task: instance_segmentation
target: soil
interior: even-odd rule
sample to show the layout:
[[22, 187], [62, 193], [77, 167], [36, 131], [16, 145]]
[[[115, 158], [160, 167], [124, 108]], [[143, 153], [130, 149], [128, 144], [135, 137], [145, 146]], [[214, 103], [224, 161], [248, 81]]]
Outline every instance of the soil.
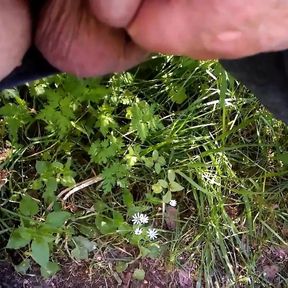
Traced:
[[[61, 266], [61, 271], [51, 278], [47, 280], [43, 279], [40, 275], [39, 267], [33, 266], [26, 275], [22, 275], [15, 272], [12, 264], [7, 261], [0, 261], [0, 288], [95, 288], [112, 288], [116, 287], [125, 288], [190, 288], [196, 287], [197, 272], [197, 267], [192, 265], [188, 265], [188, 261], [184, 261], [181, 269], [169, 268], [158, 259], [145, 258], [134, 262], [122, 273], [117, 273], [115, 267], [116, 262], [115, 259], [125, 259], [124, 255], [119, 254], [119, 251], [114, 250], [105, 255], [95, 255], [88, 261], [77, 262], [67, 259], [58, 260]], [[269, 287], [287, 287], [283, 279], [288, 279], [288, 252], [287, 247], [269, 247], [263, 251], [257, 262], [257, 270], [259, 275], [263, 275], [266, 280]], [[136, 268], [144, 269], [146, 278], [142, 281], [134, 280], [133, 273]], [[234, 287], [246, 287], [242, 284]]]
[[[149, 287], [153, 288], [180, 287], [187, 288], [193, 286], [178, 286], [175, 282], [174, 277], [175, 273], [168, 273], [160, 263], [156, 260], [149, 259], [145, 259], [139, 263], [135, 263], [123, 273], [119, 273], [113, 272], [109, 264], [102, 269], [97, 265], [93, 268], [92, 264], [83, 260], [81, 263], [71, 262], [62, 263], [60, 272], [50, 279], [46, 280], [42, 279], [38, 268], [34, 267], [27, 275], [21, 275], [16, 272], [15, 271], [12, 265], [7, 262], [0, 262], [0, 287], [3, 288], [72, 288], [90, 288], [94, 287], [101, 288], [107, 287], [111, 288], [115, 287], [132, 288], [144, 288]], [[140, 267], [146, 272], [144, 281], [139, 281], [132, 278], [135, 267]], [[166, 285], [170, 282], [170, 286]]]

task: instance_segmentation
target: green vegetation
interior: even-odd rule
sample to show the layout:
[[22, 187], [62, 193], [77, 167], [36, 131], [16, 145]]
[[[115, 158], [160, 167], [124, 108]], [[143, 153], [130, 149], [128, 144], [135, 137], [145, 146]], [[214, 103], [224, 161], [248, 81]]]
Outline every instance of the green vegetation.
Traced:
[[[95, 80], [81, 80], [66, 75], [54, 76], [20, 88], [1, 92], [1, 162], [0, 227], [1, 255], [17, 248], [22, 261], [15, 269], [24, 274], [34, 260], [40, 266], [42, 275], [48, 277], [59, 271], [58, 258], [64, 255], [76, 260], [87, 259], [93, 252], [111, 246], [123, 249], [132, 246], [137, 248], [139, 257], [157, 257], [163, 260], [167, 271], [188, 266], [199, 287], [231, 287], [271, 287], [258, 262], [269, 247], [287, 247], [288, 237], [288, 128], [272, 117], [244, 87], [228, 76], [216, 62], [199, 62], [184, 58], [158, 56], [129, 72]], [[279, 283], [287, 285], [288, 271], [279, 266]], [[119, 261], [115, 268], [117, 272], [125, 270], [133, 259], [128, 262]], [[145, 278], [143, 269], [135, 269], [133, 277], [140, 280]]]

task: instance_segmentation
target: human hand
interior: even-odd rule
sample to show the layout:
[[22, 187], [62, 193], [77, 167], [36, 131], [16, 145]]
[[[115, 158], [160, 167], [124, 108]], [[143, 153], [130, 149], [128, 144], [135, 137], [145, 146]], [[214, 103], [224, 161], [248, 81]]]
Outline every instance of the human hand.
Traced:
[[0, 80], [10, 73], [15, 67], [21, 64], [21, 61], [26, 51], [31, 43], [31, 24], [28, 6], [28, 2], [24, 0], [1, 0], [0, 19]]
[[177, 55], [184, 55], [199, 59], [206, 59], [217, 58], [232, 59], [252, 55], [261, 52], [267, 52], [283, 50], [288, 48], [288, 1], [283, 0], [174, 0], [144, 0], [136, 16], [128, 28], [128, 32], [134, 41], [146, 50]]
[[[81, 77], [97, 76], [129, 69], [145, 59], [147, 56], [147, 52], [134, 43], [129, 37], [126, 31], [122, 27], [126, 26], [135, 13], [141, 0], [125, 0], [120, 3], [126, 7], [118, 7], [116, 14], [112, 13], [112, 9], [107, 9], [106, 3], [101, 0], [49, 0], [43, 8], [37, 28], [35, 43], [36, 45], [48, 62], [61, 71], [69, 72]], [[114, 8], [117, 7], [116, 1], [107, 0]], [[98, 16], [103, 21], [117, 27], [117, 28], [109, 26], [99, 21]]]

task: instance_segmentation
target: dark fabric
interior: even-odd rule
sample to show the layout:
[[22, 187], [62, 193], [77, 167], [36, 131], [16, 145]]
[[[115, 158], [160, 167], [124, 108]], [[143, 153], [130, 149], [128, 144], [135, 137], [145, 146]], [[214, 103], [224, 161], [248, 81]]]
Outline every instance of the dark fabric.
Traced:
[[220, 60], [220, 62], [227, 71], [254, 93], [256, 97], [258, 97], [263, 105], [279, 119], [288, 124], [288, 54], [288, 50], [280, 52], [259, 54], [255, 56], [248, 57], [236, 60]]
[[56, 68], [52, 67], [43, 57], [41, 53], [34, 47], [31, 47], [25, 55], [22, 62], [22, 65], [16, 68], [5, 78], [0, 82], [0, 90], [11, 88], [21, 85], [34, 80], [40, 79], [59, 72]]
[[[24, 57], [22, 61], [22, 65], [16, 68], [5, 78], [0, 82], [0, 90], [10, 88], [24, 84], [24, 83], [39, 79], [50, 75], [59, 72], [56, 68], [52, 67], [44, 58], [40, 52], [34, 47], [32, 46], [27, 52]], [[30, 7], [32, 19], [33, 20], [32, 27], [36, 27], [35, 24], [37, 21], [40, 11], [46, 0], [30, 0]], [[34, 34], [34, 31], [31, 32]]]

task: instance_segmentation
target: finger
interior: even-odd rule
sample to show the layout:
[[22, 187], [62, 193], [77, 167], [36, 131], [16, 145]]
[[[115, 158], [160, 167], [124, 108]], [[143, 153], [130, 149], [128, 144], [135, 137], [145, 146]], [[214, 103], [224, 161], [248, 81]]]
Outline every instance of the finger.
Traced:
[[228, 0], [182, 1], [154, 0], [145, 0], [138, 11], [137, 15], [128, 27], [128, 31], [133, 40], [145, 49], [165, 53], [190, 56], [197, 59], [217, 58], [237, 58], [252, 55], [261, 52], [275, 51], [288, 48], [288, 31], [286, 28], [288, 24], [288, 1], [278, 0], [268, 0], [264, 1], [260, 0], [236, 0], [232, 1]]
[[139, 7], [142, 1], [143, 0], [89, 0], [93, 12], [101, 22], [102, 22], [113, 27], [126, 27], [130, 23]]
[[31, 27], [28, 3], [27, 1], [19, 0], [1, 0], [0, 21], [0, 80], [6, 76], [15, 68], [21, 64], [21, 61], [25, 53], [30, 45], [31, 37]]
[[128, 32], [132, 39], [138, 44], [149, 51], [165, 53], [165, 54], [184, 55], [192, 56], [196, 58], [204, 59], [216, 57], [216, 53], [212, 52], [203, 45], [199, 45], [197, 38], [199, 41], [199, 33], [203, 34], [202, 31], [205, 31], [207, 23], [201, 19], [205, 14], [204, 5], [195, 3], [195, 1], [174, 1], [160, 0], [156, 1], [150, 0], [145, 0], [134, 19], [128, 26]]
[[135, 45], [129, 44], [125, 30], [117, 29], [109, 27], [98, 21], [91, 13], [86, 1], [74, 0], [54, 0], [46, 3], [48, 3], [43, 12], [36, 35], [36, 45], [50, 64], [62, 71], [68, 72], [83, 77], [96, 76], [103, 75], [117, 71], [121, 71], [130, 68], [142, 61], [146, 57], [146, 52], [141, 48]]

